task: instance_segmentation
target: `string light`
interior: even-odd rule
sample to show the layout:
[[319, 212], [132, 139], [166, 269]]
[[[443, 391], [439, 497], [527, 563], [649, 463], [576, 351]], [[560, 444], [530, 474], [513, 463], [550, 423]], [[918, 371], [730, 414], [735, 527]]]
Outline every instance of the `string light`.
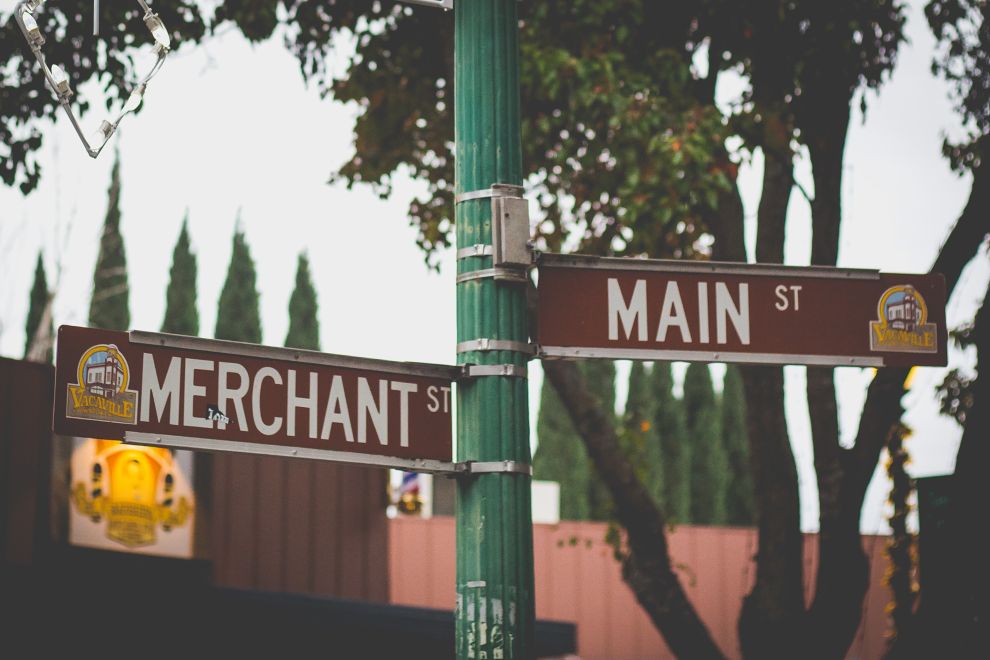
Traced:
[[[58, 65], [47, 66], [42, 49], [46, 39], [41, 32], [35, 15], [45, 0], [22, 0], [14, 10], [15, 20], [41, 67], [46, 79], [90, 156], [96, 158], [116, 130], [122, 118], [141, 107], [149, 80], [160, 70], [171, 47], [170, 34], [159, 16], [153, 12], [145, 0], [136, 0], [143, 12], [143, 20], [154, 41], [156, 60], [148, 73], [138, 80], [114, 121], [102, 120], [95, 132], [86, 137], [69, 102], [72, 94], [69, 77], [66, 71]], [[94, 15], [94, 31], [96, 26]]]

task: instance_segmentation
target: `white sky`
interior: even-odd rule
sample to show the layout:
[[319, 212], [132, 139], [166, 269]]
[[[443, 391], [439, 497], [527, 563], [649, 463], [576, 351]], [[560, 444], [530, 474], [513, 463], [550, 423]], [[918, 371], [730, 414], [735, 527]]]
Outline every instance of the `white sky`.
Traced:
[[[212, 336], [218, 298], [230, 257], [231, 239], [238, 212], [257, 267], [265, 343], [281, 345], [288, 327], [287, 308], [298, 252], [308, 252], [319, 297], [322, 346], [329, 352], [388, 359], [446, 363], [454, 362], [455, 325], [453, 253], [443, 254], [440, 275], [426, 270], [405, 213], [411, 197], [425, 194], [425, 185], [399, 176], [391, 200], [380, 200], [364, 186], [351, 191], [326, 183], [330, 173], [353, 153], [352, 132], [356, 108], [324, 99], [304, 85], [297, 63], [276, 38], [252, 47], [237, 32], [228, 32], [200, 47], [173, 53], [149, 87], [142, 113], [126, 118], [99, 160], [88, 158], [64, 115], [45, 128], [45, 144], [38, 157], [45, 171], [39, 188], [25, 198], [17, 190], [0, 186], [0, 355], [21, 357], [24, 344], [24, 326], [35, 258], [41, 248], [52, 285], [60, 268], [55, 324], [85, 324], [114, 148], [119, 148], [122, 162], [122, 226], [129, 267], [132, 328], [156, 330], [161, 326], [171, 254], [184, 213], [189, 210], [191, 239], [199, 261], [198, 287], [201, 335]], [[926, 272], [966, 201], [970, 179], [953, 176], [939, 152], [943, 133], [960, 130], [944, 85], [929, 73], [933, 42], [916, 0], [909, 15], [908, 36], [892, 79], [877, 95], [869, 94], [866, 119], [856, 110], [847, 144], [840, 265], [903, 272]], [[913, 475], [922, 476], [952, 472], [960, 432], [953, 421], [938, 415], [934, 389], [945, 369], [922, 368], [908, 397]], [[817, 528], [817, 505], [802, 367], [787, 367], [787, 413], [801, 483], [803, 528]], [[870, 374], [860, 369], [839, 369], [840, 426], [845, 443], [853, 439]], [[965, 271], [960, 289], [947, 308], [950, 328], [971, 318], [983, 295], [990, 272], [985, 257]], [[787, 264], [807, 264], [810, 253], [810, 209], [797, 191], [792, 195], [786, 251]], [[751, 250], [761, 178], [760, 155], [740, 172]], [[889, 487], [874, 479], [861, 520], [865, 532], [885, 528], [883, 505]], [[532, 433], [542, 373], [535, 362], [530, 369]], [[798, 162], [797, 177], [813, 195], [810, 165], [805, 157]], [[728, 78], [718, 91], [724, 99], [739, 83]], [[82, 121], [90, 131], [104, 116], [93, 112]], [[8, 16], [14, 0], [0, 0], [0, 16]], [[951, 350], [950, 365], [973, 362]], [[619, 402], [624, 401], [625, 385], [619, 377]], [[99, 94], [94, 87], [82, 87], [81, 94]], [[628, 363], [619, 363], [621, 377], [628, 373]]]

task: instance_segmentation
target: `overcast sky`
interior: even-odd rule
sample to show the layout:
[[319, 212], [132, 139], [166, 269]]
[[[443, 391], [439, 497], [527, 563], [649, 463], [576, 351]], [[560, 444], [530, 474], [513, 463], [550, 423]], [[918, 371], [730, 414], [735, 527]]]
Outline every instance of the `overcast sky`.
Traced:
[[[122, 165], [122, 226], [129, 266], [132, 328], [156, 330], [161, 326], [171, 253], [184, 215], [189, 214], [191, 239], [199, 261], [198, 289], [201, 335], [211, 336], [215, 326], [216, 304], [230, 258], [231, 238], [238, 215], [256, 263], [265, 343], [281, 345], [288, 327], [287, 308], [298, 253], [308, 252], [319, 297], [322, 345], [325, 351], [386, 359], [453, 363], [455, 336], [453, 253], [443, 254], [439, 275], [426, 269], [405, 213], [411, 197], [425, 194], [425, 186], [399, 175], [392, 198], [380, 201], [368, 188], [326, 184], [330, 173], [353, 153], [352, 132], [357, 109], [326, 99], [305, 86], [296, 62], [277, 38], [253, 47], [234, 30], [172, 55], [149, 87], [142, 113], [127, 118], [99, 160], [90, 159], [62, 114], [45, 128], [45, 145], [38, 155], [45, 172], [39, 188], [25, 198], [15, 189], [0, 187], [0, 354], [20, 358], [24, 344], [24, 322], [36, 255], [42, 249], [51, 285], [56, 285], [55, 324], [85, 324], [114, 151], [119, 148]], [[943, 133], [959, 131], [944, 85], [929, 73], [933, 40], [914, 1], [897, 69], [878, 97], [869, 93], [866, 119], [856, 110], [846, 151], [840, 265], [903, 272], [926, 272], [968, 197], [970, 179], [953, 176], [939, 152]], [[954, 422], [938, 415], [934, 389], [945, 369], [921, 369], [908, 399], [913, 474], [922, 476], [952, 472], [960, 433]], [[803, 528], [817, 527], [817, 507], [802, 367], [787, 367], [788, 421], [801, 478]], [[971, 319], [990, 278], [985, 256], [967, 270], [947, 310], [950, 327]], [[840, 369], [839, 398], [843, 440], [852, 441], [870, 372], [858, 369]], [[791, 202], [786, 257], [789, 264], [807, 265], [810, 253], [810, 210], [796, 190]], [[740, 171], [751, 250], [762, 165], [758, 156]], [[863, 530], [883, 529], [887, 485], [874, 479], [862, 520]], [[530, 370], [531, 414], [534, 420], [542, 374], [535, 362]], [[805, 157], [798, 164], [798, 180], [813, 194], [809, 163]], [[738, 80], [720, 84], [720, 98], [728, 98], [738, 88]], [[620, 364], [619, 401], [623, 401], [627, 363]], [[93, 112], [82, 121], [90, 131], [103, 117]], [[15, 2], [0, 0], [0, 14], [5, 20]], [[973, 361], [952, 350], [949, 365]], [[98, 98], [96, 87], [82, 87], [78, 92]]]

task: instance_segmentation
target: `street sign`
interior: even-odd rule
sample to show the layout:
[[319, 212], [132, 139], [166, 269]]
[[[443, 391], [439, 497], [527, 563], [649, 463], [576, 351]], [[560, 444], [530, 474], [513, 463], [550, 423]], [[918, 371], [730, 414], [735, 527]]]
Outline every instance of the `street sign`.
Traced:
[[133, 331], [129, 333], [62, 325], [58, 334], [53, 428], [58, 434], [121, 440], [141, 444], [322, 459], [423, 471], [451, 471], [452, 454], [452, 383], [458, 372], [456, 367], [366, 359], [224, 341]]
[[595, 357], [599, 358], [841, 366], [942, 366], [946, 365], [945, 284], [941, 274], [913, 275], [821, 267], [801, 267], [540, 254], [539, 259], [538, 341], [540, 357]]

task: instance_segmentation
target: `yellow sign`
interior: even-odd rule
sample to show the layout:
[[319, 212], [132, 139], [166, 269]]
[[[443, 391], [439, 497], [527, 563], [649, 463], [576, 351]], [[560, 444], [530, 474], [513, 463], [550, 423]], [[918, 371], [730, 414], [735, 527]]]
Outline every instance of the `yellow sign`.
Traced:
[[115, 344], [100, 344], [89, 348], [80, 359], [76, 370], [77, 383], [68, 383], [66, 401], [66, 416], [71, 418], [114, 422], [128, 424], [135, 424], [137, 420], [137, 391], [126, 389], [130, 383], [130, 371], [127, 361]]
[[194, 497], [183, 468], [192, 466], [182, 466], [169, 449], [135, 446], [109, 440], [84, 440], [74, 451], [72, 463], [72, 498], [73, 508], [70, 533], [72, 542], [80, 545], [188, 557], [192, 552], [192, 523], [194, 511]]
[[936, 325], [928, 322], [928, 308], [923, 296], [916, 289], [909, 285], [898, 285], [887, 289], [881, 296], [877, 306], [878, 321], [872, 321], [870, 333], [871, 351], [938, 352], [937, 340]]

